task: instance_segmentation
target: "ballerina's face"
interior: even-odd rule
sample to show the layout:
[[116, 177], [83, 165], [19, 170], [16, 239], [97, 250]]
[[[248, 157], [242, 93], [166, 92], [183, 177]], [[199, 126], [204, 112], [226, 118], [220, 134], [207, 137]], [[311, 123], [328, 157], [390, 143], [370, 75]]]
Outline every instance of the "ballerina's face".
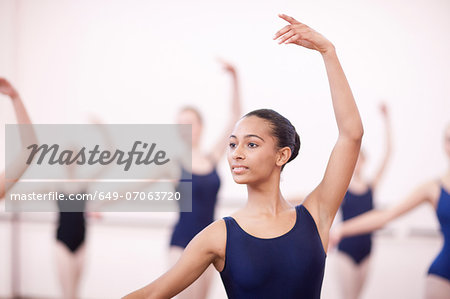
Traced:
[[251, 116], [243, 118], [237, 122], [229, 139], [228, 155], [227, 156], [232, 175], [235, 182], [239, 184], [252, 184], [262, 182], [268, 179], [275, 169], [278, 167], [276, 163], [277, 159], [277, 140], [272, 134], [271, 129], [268, 122], [256, 116]]
[[178, 114], [177, 121], [178, 124], [190, 124], [192, 127], [192, 134], [191, 139], [192, 145], [196, 146], [199, 143], [202, 131], [202, 123], [199, 117], [198, 113], [195, 112], [189, 109], [185, 109], [187, 110], [183, 110]]

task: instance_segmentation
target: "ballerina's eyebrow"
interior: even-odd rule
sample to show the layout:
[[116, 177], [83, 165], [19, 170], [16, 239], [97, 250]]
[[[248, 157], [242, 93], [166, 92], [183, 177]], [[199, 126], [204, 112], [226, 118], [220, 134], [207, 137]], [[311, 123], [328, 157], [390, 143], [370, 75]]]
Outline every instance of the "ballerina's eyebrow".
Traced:
[[[265, 142], [263, 138], [257, 135], [253, 134], [248, 134], [244, 136], [244, 140], [245, 139], [253, 137], [260, 139]], [[238, 138], [234, 135], [230, 135], [230, 138]]]

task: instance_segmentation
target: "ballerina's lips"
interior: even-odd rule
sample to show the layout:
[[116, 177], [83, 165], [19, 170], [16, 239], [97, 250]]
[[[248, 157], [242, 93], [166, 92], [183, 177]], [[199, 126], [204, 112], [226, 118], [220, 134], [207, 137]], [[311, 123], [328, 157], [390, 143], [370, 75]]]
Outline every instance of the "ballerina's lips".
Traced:
[[239, 164], [233, 164], [231, 167], [232, 172], [235, 174], [242, 174], [246, 172], [249, 168], [247, 166]]

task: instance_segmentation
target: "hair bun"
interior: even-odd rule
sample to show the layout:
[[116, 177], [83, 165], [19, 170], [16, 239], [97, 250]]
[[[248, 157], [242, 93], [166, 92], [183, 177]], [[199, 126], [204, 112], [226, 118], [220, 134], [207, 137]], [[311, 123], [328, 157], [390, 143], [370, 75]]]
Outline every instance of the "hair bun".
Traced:
[[[295, 139], [294, 148], [290, 150], [292, 150], [292, 151], [290, 159], [287, 161], [289, 162], [296, 158], [299, 152], [301, 144], [300, 139], [300, 138], [297, 132], [295, 131]], [[293, 129], [295, 130], [295, 128]]]

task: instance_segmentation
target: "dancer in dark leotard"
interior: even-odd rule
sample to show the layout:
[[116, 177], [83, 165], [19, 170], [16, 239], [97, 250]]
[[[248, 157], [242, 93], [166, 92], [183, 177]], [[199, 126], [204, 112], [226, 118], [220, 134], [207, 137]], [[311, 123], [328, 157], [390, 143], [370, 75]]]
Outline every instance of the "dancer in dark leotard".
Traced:
[[[76, 201], [70, 201], [65, 194], [65, 200], [56, 202], [60, 211], [59, 216], [57, 232], [57, 240], [62, 242], [73, 254], [81, 247], [84, 242], [85, 238], [85, 233], [86, 229], [84, 212], [64, 212], [64, 210], [72, 210], [85, 211], [86, 201], [82, 200]], [[81, 192], [77, 194], [83, 194], [86, 192]]]
[[[176, 263], [182, 254], [184, 249], [197, 233], [213, 222], [214, 218], [215, 205], [220, 184], [220, 180], [216, 168], [226, 149], [226, 143], [228, 139], [228, 134], [241, 115], [240, 103], [239, 84], [236, 69], [230, 64], [224, 61], [220, 60], [220, 62], [227, 73], [231, 75], [232, 83], [232, 95], [230, 120], [225, 129], [223, 134], [219, 134], [219, 139], [209, 153], [204, 153], [201, 149], [200, 144], [203, 125], [202, 118], [198, 110], [192, 107], [186, 107], [180, 111], [177, 121], [180, 124], [190, 124], [192, 127], [192, 165], [181, 165], [182, 172], [181, 178], [192, 178], [192, 212], [180, 212], [178, 221], [174, 227], [170, 242], [170, 248], [169, 257], [171, 266]], [[193, 285], [178, 295], [178, 299], [187, 299], [194, 298], [201, 299], [206, 298], [214, 270], [210, 267]], [[189, 172], [185, 169], [192, 169], [192, 173]]]
[[[372, 179], [366, 179], [363, 172], [366, 160], [366, 156], [365, 151], [361, 150], [350, 184], [340, 208], [344, 221], [369, 211], [373, 208], [373, 197], [384, 174], [387, 165], [391, 155], [392, 141], [390, 120], [388, 110], [384, 103], [379, 107], [383, 117], [384, 126], [385, 144], [384, 156], [376, 173]], [[364, 235], [345, 238], [339, 243], [336, 259], [337, 264], [336, 271], [342, 298], [351, 299], [358, 299], [361, 293], [369, 270], [370, 262], [370, 255], [372, 247], [372, 241], [371, 234]]]
[[[78, 298], [78, 291], [84, 266], [86, 250], [85, 240], [86, 230], [85, 215], [84, 213], [86, 201], [82, 200], [67, 200], [70, 193], [72, 195], [82, 194], [77, 190], [87, 190], [87, 187], [84, 183], [83, 186], [75, 186], [75, 182], [65, 184], [61, 182], [58, 188], [62, 188], [66, 200], [57, 200], [59, 212], [58, 223], [56, 234], [55, 253], [56, 263], [58, 274], [58, 278], [61, 289], [62, 298]], [[74, 179], [72, 171], [68, 171], [68, 179]], [[73, 166], [71, 164], [68, 168]], [[53, 190], [57, 187], [56, 185]]]
[[[368, 188], [367, 191], [361, 194], [352, 193], [351, 191], [347, 191], [341, 207], [344, 222], [345, 221], [373, 209], [373, 193], [371, 188]], [[372, 242], [370, 233], [368, 234], [345, 238], [339, 243], [338, 247], [339, 251], [345, 253], [352, 259], [355, 264], [360, 264], [364, 259], [368, 257], [371, 251]]]
[[[296, 220], [292, 229], [283, 235], [273, 238], [259, 238], [249, 234], [242, 229], [233, 217], [225, 217], [227, 236], [227, 244], [224, 268], [220, 274], [226, 290], [228, 298], [299, 298], [319, 298], [320, 295], [326, 255], [314, 220], [305, 207], [300, 205], [296, 207]], [[298, 252], [303, 253], [299, 259]], [[281, 254], [280, 249], [285, 249]]]
[[[200, 231], [213, 222], [215, 206], [217, 201], [217, 195], [220, 185], [220, 181], [215, 165], [213, 169], [210, 173], [201, 175], [193, 174], [192, 175], [192, 212], [180, 212], [180, 216], [173, 231], [170, 243], [171, 246], [178, 246], [184, 249], [188, 244]], [[178, 185], [176, 191], [182, 194], [190, 194], [180, 189], [183, 185]], [[191, 177], [191, 176], [183, 167], [182, 172], [182, 177]]]
[[[58, 223], [56, 234], [55, 254], [58, 273], [58, 278], [61, 286], [62, 298], [76, 298], [81, 280], [84, 266], [86, 251], [86, 245], [85, 238], [87, 230], [85, 218], [86, 200], [76, 200], [76, 197], [88, 193], [89, 187], [88, 182], [99, 178], [108, 168], [104, 166], [97, 169], [84, 181], [77, 181], [77, 168], [76, 164], [71, 164], [66, 166], [67, 182], [62, 182], [52, 187], [52, 190], [58, 190], [65, 195], [65, 200], [57, 200], [59, 212]], [[104, 139], [104, 145], [109, 149], [112, 145], [112, 140], [107, 129], [97, 119], [91, 119], [92, 124], [96, 124]], [[72, 200], [67, 197], [72, 196]], [[97, 214], [93, 212], [91, 216]]]
[[441, 187], [440, 195], [438, 200], [436, 212], [439, 222], [442, 234], [444, 238], [444, 243], [442, 248], [440, 252], [431, 265], [428, 272], [429, 274], [438, 276], [444, 278], [450, 282], [450, 193], [442, 185]]
[[[429, 203], [435, 208], [444, 238], [444, 246], [434, 261], [429, 269], [426, 281], [425, 296], [426, 299], [450, 299], [450, 197], [448, 193], [450, 189], [450, 166], [447, 172], [439, 181], [434, 180], [424, 184], [415, 190], [402, 202], [386, 210], [374, 210], [354, 218], [343, 223], [335, 229], [331, 235], [331, 239], [332, 243], [336, 243], [343, 237], [353, 236], [370, 232], [380, 228], [395, 219], [425, 202]], [[445, 131], [445, 150], [450, 163], [450, 125], [448, 125]]]
[[199, 233], [188, 245], [179, 261], [166, 273], [145, 287], [124, 298], [171, 298], [191, 284], [212, 264], [222, 275], [223, 281], [230, 298], [248, 298], [319, 299], [324, 269], [327, 243], [329, 230], [349, 184], [359, 152], [363, 133], [362, 123], [350, 89], [333, 46], [327, 39], [307, 26], [286, 15], [279, 16], [290, 23], [274, 36], [281, 43], [290, 43], [316, 50], [321, 53], [326, 66], [339, 133], [339, 137], [330, 157], [323, 179], [314, 191], [309, 194], [301, 206], [294, 207], [285, 200], [280, 190], [280, 175], [285, 165], [297, 156], [300, 146], [300, 139], [293, 125], [285, 117], [270, 109], [255, 110], [245, 115], [235, 126], [229, 138], [228, 160], [234, 181], [239, 184], [246, 184], [248, 193], [247, 204], [229, 218], [215, 221]]

